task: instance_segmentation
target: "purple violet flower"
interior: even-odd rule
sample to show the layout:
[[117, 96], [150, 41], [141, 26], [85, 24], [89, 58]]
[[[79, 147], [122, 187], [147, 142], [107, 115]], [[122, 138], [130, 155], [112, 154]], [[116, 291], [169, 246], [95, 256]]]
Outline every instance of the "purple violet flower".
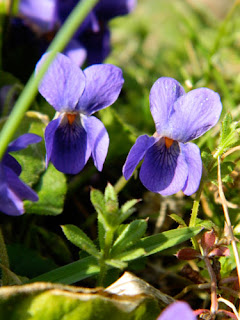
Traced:
[[32, 25], [33, 22], [35, 26], [36, 27], [40, 28], [38, 29], [41, 33], [45, 33], [53, 30], [56, 26], [58, 22], [57, 14], [56, 9], [56, 0], [43, 0], [39, 1], [33, 0], [20, 0], [19, 5], [19, 12], [20, 16], [24, 18], [25, 23], [31, 25]]
[[[114, 103], [118, 97], [124, 82], [121, 69], [113, 65], [107, 64], [92, 65], [83, 71], [65, 55], [58, 53], [54, 61], [50, 66], [39, 87], [39, 91], [42, 95], [54, 108], [57, 112], [56, 116], [48, 125], [45, 130], [46, 158], [47, 165], [50, 160], [59, 171], [71, 174], [76, 174], [82, 170], [91, 155], [97, 169], [101, 171], [107, 154], [109, 142], [108, 134], [102, 122], [92, 115], [99, 110], [107, 107]], [[36, 66], [37, 71], [39, 66], [45, 57], [45, 54]]]
[[28, 186], [22, 182], [19, 178], [21, 171], [21, 167], [14, 157], [12, 157], [8, 152], [17, 151], [25, 148], [31, 144], [40, 142], [42, 139], [39, 135], [28, 133], [21, 136], [8, 145], [7, 150], [2, 159], [0, 163], [0, 211], [8, 215], [16, 216], [24, 213], [23, 200], [25, 199], [33, 201], [38, 201], [38, 195]]
[[[116, 1], [108, 0], [100, 0], [83, 22], [73, 37], [64, 51], [64, 53], [80, 66], [87, 60], [88, 64], [102, 63], [109, 54], [111, 50], [110, 41], [110, 31], [108, 25], [109, 20], [120, 15], [126, 15], [134, 9], [137, 0], [120, 0]], [[39, 1], [35, 0], [20, 0], [19, 7], [19, 14], [21, 18], [23, 18], [24, 23], [39, 34], [43, 36], [44, 40], [48, 38], [51, 32], [55, 32], [57, 28], [63, 24], [71, 12], [80, 0], [43, 0]], [[45, 45], [47, 48], [47, 43]]]
[[197, 320], [196, 316], [195, 316], [193, 311], [190, 307], [186, 302], [178, 301], [176, 302], [175, 302], [170, 305], [165, 309], [163, 311], [157, 319], [158, 320], [183, 320], [181, 319], [188, 320]]
[[165, 196], [173, 194], [181, 190], [187, 195], [191, 195], [198, 189], [202, 173], [202, 163], [199, 149], [197, 145], [188, 142], [199, 137], [215, 125], [219, 119], [221, 113], [222, 107], [219, 95], [213, 91], [207, 88], [199, 88], [186, 93], [183, 88], [175, 79], [163, 77], [157, 80], [151, 89], [150, 96], [150, 108], [156, 127], [156, 131], [153, 136], [143, 135], [138, 138], [129, 153], [123, 168], [123, 174], [126, 179], [130, 178], [139, 162], [143, 160], [140, 172], [140, 179], [144, 186], [151, 191]]

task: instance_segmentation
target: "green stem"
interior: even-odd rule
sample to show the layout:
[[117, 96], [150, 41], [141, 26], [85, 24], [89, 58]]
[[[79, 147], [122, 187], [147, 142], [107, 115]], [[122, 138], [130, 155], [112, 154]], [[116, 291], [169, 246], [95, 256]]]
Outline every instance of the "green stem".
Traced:
[[37, 93], [39, 84], [41, 80], [55, 56], [57, 52], [62, 51], [77, 29], [91, 10], [96, 4], [99, 0], [81, 0], [77, 5], [55, 37], [48, 49], [49, 53], [45, 60], [42, 64], [37, 74], [33, 73], [30, 78], [16, 103], [14, 108], [12, 112], [4, 126], [0, 134], [0, 161], [3, 156], [8, 145], [12, 139], [14, 134], [21, 122], [25, 114]]
[[117, 195], [122, 189], [123, 189], [128, 182], [130, 180], [127, 180], [123, 177], [125, 176], [121, 176], [114, 186], [114, 189]]
[[[199, 187], [197, 191], [196, 196], [194, 201], [192, 210], [189, 225], [189, 227], [195, 227], [196, 225], [198, 212], [201, 195], [203, 188], [205, 180], [205, 175], [203, 174]], [[198, 249], [199, 246], [198, 245], [197, 241], [194, 236], [191, 240], [192, 240], [193, 245], [194, 249]]]
[[107, 270], [107, 266], [105, 262], [105, 260], [107, 260], [109, 256], [109, 254], [112, 244], [114, 236], [114, 231], [113, 229], [109, 229], [106, 233], [105, 241], [105, 245], [101, 260], [100, 261], [100, 271], [98, 280], [98, 284], [99, 286], [103, 286]]

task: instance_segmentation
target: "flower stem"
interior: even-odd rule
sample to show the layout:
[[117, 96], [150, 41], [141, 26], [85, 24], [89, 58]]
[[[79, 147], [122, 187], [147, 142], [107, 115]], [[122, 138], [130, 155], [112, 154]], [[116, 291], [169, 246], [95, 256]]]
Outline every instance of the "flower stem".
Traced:
[[19, 126], [25, 114], [37, 93], [39, 84], [41, 80], [55, 56], [57, 52], [62, 51], [77, 29], [91, 10], [96, 4], [99, 0], [83, 0], [79, 2], [53, 40], [48, 49], [49, 53], [44, 62], [43, 62], [39, 71], [36, 75], [33, 73], [30, 78], [21, 94], [18, 99], [12, 112], [4, 126], [0, 134], [0, 161], [3, 156], [8, 145], [12, 139], [15, 132]]
[[217, 290], [217, 279], [212, 267], [211, 263], [208, 257], [206, 255], [204, 258], [204, 261], [206, 265], [210, 277], [211, 283], [211, 308], [210, 310], [213, 315], [216, 314], [216, 313], [218, 309]]
[[126, 180], [124, 177], [125, 176], [121, 176], [114, 186], [114, 189], [117, 194], [123, 189], [128, 182], [130, 180]]
[[[198, 212], [201, 195], [203, 188], [205, 180], [205, 174], [203, 174], [199, 187], [197, 191], [195, 199], [193, 205], [190, 219], [189, 226], [190, 227], [195, 227], [196, 225]], [[197, 250], [199, 246], [198, 245], [197, 241], [195, 237], [194, 236], [191, 240], [193, 244], [194, 249], [196, 249]]]
[[107, 270], [107, 266], [105, 262], [108, 258], [109, 254], [112, 244], [114, 235], [114, 231], [113, 229], [109, 229], [106, 233], [105, 241], [105, 245], [101, 260], [100, 261], [100, 271], [98, 281], [98, 285], [100, 286], [104, 286], [104, 282]]

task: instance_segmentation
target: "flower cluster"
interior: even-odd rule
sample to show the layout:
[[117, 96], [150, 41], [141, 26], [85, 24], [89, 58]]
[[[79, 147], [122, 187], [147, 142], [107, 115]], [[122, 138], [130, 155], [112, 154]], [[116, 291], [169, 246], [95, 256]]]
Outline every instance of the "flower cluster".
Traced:
[[37, 201], [38, 197], [36, 193], [19, 179], [19, 176], [21, 172], [21, 167], [14, 157], [9, 154], [9, 152], [17, 151], [25, 148], [31, 144], [40, 142], [43, 139], [39, 136], [34, 134], [29, 133], [21, 136], [15, 140], [8, 146], [7, 150], [0, 163], [0, 211], [9, 215], [15, 216], [20, 215], [24, 213], [23, 200], [25, 199], [33, 201]]
[[156, 131], [152, 137], [145, 135], [140, 136], [130, 151], [123, 168], [123, 174], [126, 179], [130, 178], [138, 164], [142, 159], [143, 161], [140, 171], [140, 179], [144, 186], [151, 191], [165, 196], [173, 194], [181, 190], [187, 195], [193, 194], [198, 188], [202, 173], [202, 164], [200, 152], [198, 146], [188, 141], [198, 138], [215, 125], [220, 117], [222, 106], [219, 95], [213, 91], [207, 88], [199, 88], [186, 93], [183, 88], [175, 79], [162, 77], [155, 82], [150, 93], [150, 110], [156, 126]]

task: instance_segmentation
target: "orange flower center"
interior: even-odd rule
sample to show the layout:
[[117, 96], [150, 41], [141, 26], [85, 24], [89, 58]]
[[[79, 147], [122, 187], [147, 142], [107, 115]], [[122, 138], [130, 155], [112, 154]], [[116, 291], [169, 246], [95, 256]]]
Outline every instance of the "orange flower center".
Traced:
[[170, 148], [174, 141], [174, 140], [167, 137], [165, 137], [165, 144], [167, 148]]
[[66, 116], [67, 114], [67, 118], [70, 125], [72, 125], [75, 119], [77, 114], [73, 113], [67, 113]]

